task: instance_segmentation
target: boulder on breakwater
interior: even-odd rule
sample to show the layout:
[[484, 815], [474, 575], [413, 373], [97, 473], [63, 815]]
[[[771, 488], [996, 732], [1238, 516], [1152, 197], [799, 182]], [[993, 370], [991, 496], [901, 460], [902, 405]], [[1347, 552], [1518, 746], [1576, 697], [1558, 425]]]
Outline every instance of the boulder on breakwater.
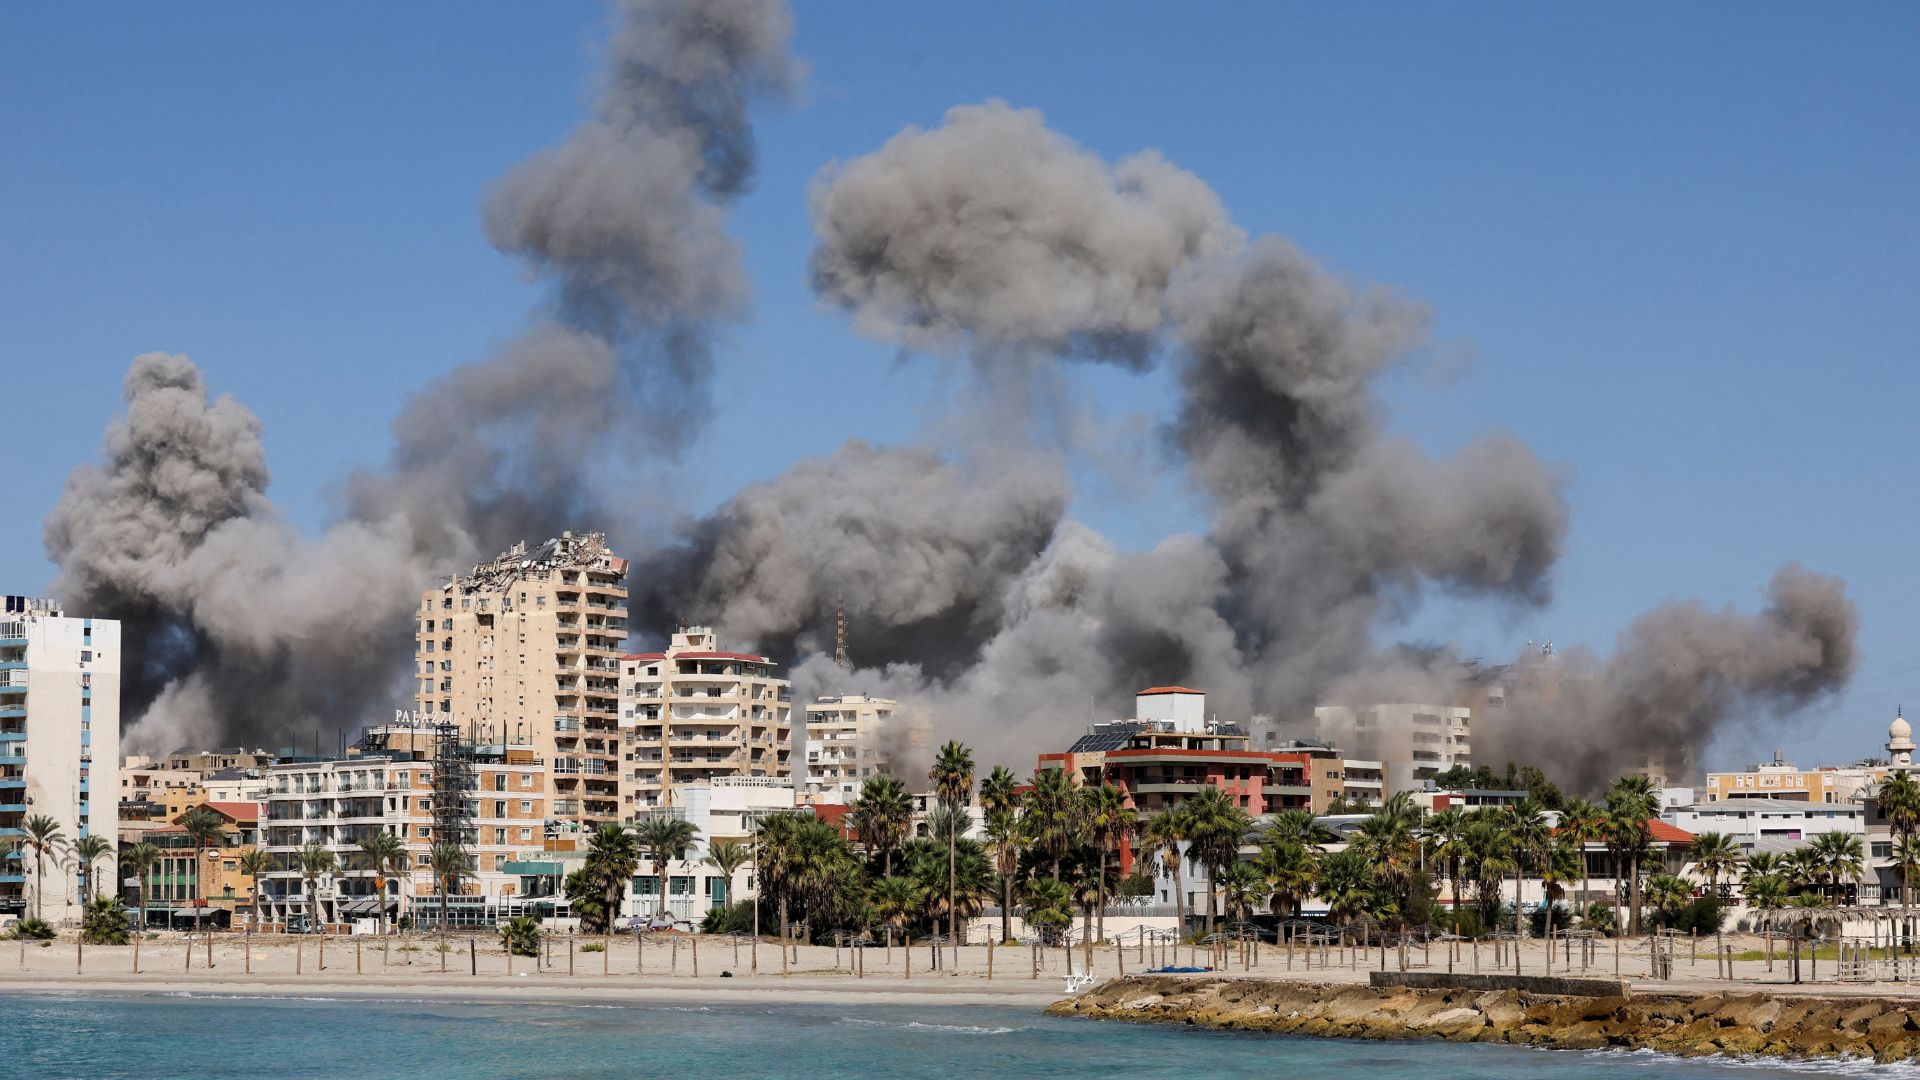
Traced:
[[1187, 1023], [1211, 1028], [1330, 1037], [1386, 1039], [1438, 1038], [1463, 1042], [1499, 1042], [1563, 1049], [1648, 1049], [1681, 1055], [1764, 1055], [1790, 1058], [1856, 1056], [1888, 1062], [1920, 1058], [1920, 1029], [1911, 1002], [1889, 998], [1780, 995], [1761, 993], [1572, 995], [1512, 989], [1421, 988], [1253, 979], [1136, 976], [1109, 982], [1048, 1008], [1051, 1015], [1152, 1023]]

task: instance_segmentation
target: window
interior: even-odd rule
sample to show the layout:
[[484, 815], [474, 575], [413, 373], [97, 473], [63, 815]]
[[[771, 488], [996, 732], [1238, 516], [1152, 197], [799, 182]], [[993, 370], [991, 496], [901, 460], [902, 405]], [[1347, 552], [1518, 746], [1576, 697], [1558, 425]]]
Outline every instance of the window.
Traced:
[[519, 829], [519, 839], [523, 841], [531, 840], [532, 828], [523, 827]]
[[529, 801], [520, 801], [520, 812], [524, 814], [532, 812], [532, 803]]

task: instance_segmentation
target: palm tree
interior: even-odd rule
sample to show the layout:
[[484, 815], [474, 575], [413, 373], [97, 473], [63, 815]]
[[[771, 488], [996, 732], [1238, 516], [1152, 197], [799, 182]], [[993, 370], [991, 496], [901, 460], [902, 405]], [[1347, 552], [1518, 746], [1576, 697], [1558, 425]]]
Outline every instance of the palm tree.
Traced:
[[867, 850], [868, 855], [880, 857], [884, 875], [892, 876], [892, 855], [908, 840], [912, 811], [912, 800], [904, 784], [892, 776], [881, 774], [870, 777], [863, 783], [861, 793], [850, 808], [849, 817], [855, 834]]
[[1436, 861], [1444, 868], [1449, 887], [1453, 911], [1457, 915], [1462, 902], [1462, 864], [1468, 853], [1466, 841], [1467, 815], [1459, 809], [1447, 809], [1431, 815], [1422, 823], [1421, 834], [1428, 858]]
[[1640, 860], [1651, 838], [1649, 822], [1658, 813], [1658, 795], [1649, 776], [1631, 775], [1618, 779], [1606, 794], [1608, 818], [1609, 845], [1616, 853], [1616, 861], [1625, 856], [1628, 866], [1627, 888], [1631, 910], [1631, 923], [1622, 924], [1619, 913], [1619, 898], [1616, 894], [1616, 928], [1625, 925], [1629, 934], [1636, 936], [1640, 933], [1641, 886], [1639, 872]]
[[1208, 868], [1208, 909], [1205, 929], [1208, 936], [1213, 935], [1215, 924], [1217, 878], [1225, 869], [1239, 858], [1239, 850], [1252, 824], [1244, 810], [1218, 786], [1207, 785], [1185, 801], [1184, 806], [1190, 817], [1191, 842], [1199, 862]]
[[[888, 927], [886, 946], [888, 951], [887, 962], [891, 964], [891, 951], [894, 931], [904, 929], [909, 919], [920, 910], [924, 903], [922, 891], [916, 882], [909, 877], [887, 876], [873, 883], [869, 896], [869, 902], [875, 915]], [[910, 940], [906, 952], [906, 975], [911, 975], [911, 947]]]
[[[1763, 913], [1763, 921], [1769, 932], [1767, 936], [1767, 956], [1768, 970], [1772, 969], [1774, 954], [1773, 936], [1771, 932], [1778, 912], [1786, 906], [1788, 892], [1785, 880], [1777, 874], [1768, 873], [1747, 878], [1743, 883], [1746, 901], [1749, 905]], [[1754, 861], [1750, 857], [1749, 865]]]
[[[961, 814], [973, 787], [975, 767], [971, 752], [959, 742], [950, 740], [939, 751], [928, 775], [941, 802], [953, 813]], [[947, 837], [948, 859], [947, 895], [948, 899], [949, 937], [953, 943], [955, 964], [958, 965], [958, 948], [956, 888], [956, 830], [950, 830]]]
[[1584, 920], [1587, 913], [1587, 844], [1604, 842], [1607, 836], [1606, 817], [1603, 808], [1584, 798], [1570, 798], [1563, 803], [1560, 812], [1559, 834], [1569, 842], [1579, 861], [1579, 874], [1575, 898], [1575, 906], [1579, 917]]
[[[382, 829], [358, 842], [359, 858], [363, 868], [374, 875], [382, 922], [386, 922], [386, 877], [391, 870], [396, 876], [396, 887], [398, 875], [407, 871], [408, 852], [404, 843], [395, 835]], [[397, 929], [398, 918], [397, 911], [393, 923]]]
[[[1057, 878], [1037, 878], [1028, 883], [1025, 919], [1028, 925], [1039, 929], [1044, 939], [1058, 933], [1072, 923], [1072, 894], [1067, 884]], [[1072, 951], [1069, 946], [1066, 950], [1067, 966], [1071, 972]]]
[[125, 870], [137, 878], [137, 901], [140, 909], [139, 928], [145, 930], [148, 877], [153, 867], [159, 863], [162, 857], [161, 849], [151, 843], [144, 841], [121, 848], [120, 861]]
[[1920, 832], [1920, 784], [1903, 768], [1886, 777], [1879, 786], [1877, 798], [1879, 808], [1887, 820], [1890, 829], [1896, 837], [1913, 836]]
[[1068, 850], [1080, 833], [1079, 806], [1072, 779], [1063, 768], [1043, 768], [1033, 772], [1030, 791], [1026, 797], [1023, 821], [1033, 842], [1051, 860], [1051, 878], [1057, 881], [1062, 878], [1062, 866]]
[[[1522, 871], [1528, 867], [1538, 868], [1545, 862], [1552, 839], [1551, 830], [1538, 804], [1530, 796], [1509, 808], [1507, 825], [1513, 842], [1515, 893], [1515, 928], [1516, 940], [1523, 940], [1526, 936], [1523, 912]], [[1515, 953], [1516, 971], [1519, 963], [1519, 951], [1516, 946]]]
[[240, 855], [237, 864], [238, 871], [249, 878], [252, 883], [250, 907], [253, 925], [257, 928], [259, 920], [260, 877], [274, 868], [273, 857], [263, 849], [256, 847], [247, 850]]
[[1004, 944], [1012, 941], [1010, 926], [1013, 882], [1019, 870], [1020, 857], [1025, 845], [1025, 838], [1016, 803], [988, 809], [986, 819], [986, 838], [994, 853], [995, 867], [1000, 880], [1001, 940]]
[[89, 835], [79, 838], [71, 847], [72, 856], [82, 870], [86, 887], [82, 895], [83, 903], [90, 902], [97, 893], [94, 865], [113, 854], [114, 846], [107, 838], [97, 835]]
[[1307, 809], [1293, 808], [1284, 810], [1272, 817], [1265, 826], [1260, 839], [1260, 843], [1290, 843], [1297, 844], [1315, 854], [1323, 853], [1327, 845], [1337, 842], [1338, 836]]
[[1017, 804], [1019, 782], [1017, 776], [1005, 766], [996, 766], [980, 783], [980, 800], [983, 811], [1012, 808]]
[[[1113, 784], [1103, 783], [1097, 787], [1082, 788], [1085, 805], [1085, 819], [1094, 838], [1099, 853], [1096, 902], [1098, 906], [1097, 935], [1104, 942], [1104, 910], [1106, 895], [1106, 870], [1109, 851], [1117, 847], [1122, 840], [1131, 835], [1138, 823], [1137, 811], [1128, 802], [1125, 793]], [[1091, 952], [1091, 938], [1089, 938], [1089, 956]]]
[[35, 919], [43, 919], [42, 898], [45, 890], [44, 861], [48, 856], [57, 857], [65, 851], [68, 842], [56, 820], [49, 816], [36, 814], [26, 818], [23, 824], [25, 846], [33, 851], [35, 864]]
[[1553, 904], [1556, 896], [1566, 896], [1566, 885], [1585, 879], [1584, 850], [1565, 834], [1561, 834], [1549, 845], [1541, 867], [1544, 897], [1544, 939], [1547, 943], [1547, 964], [1550, 969], [1552, 956]]
[[[681, 859], [698, 838], [698, 830], [692, 823], [676, 817], [652, 816], [638, 824], [624, 844], [646, 851], [651, 861], [657, 886], [656, 917], [663, 912], [668, 894], [667, 866], [670, 860]], [[607, 838], [610, 845], [618, 844], [610, 834]], [[607, 833], [609, 826], [602, 826], [599, 833]], [[617, 897], [610, 897], [610, 902], [617, 902]]]
[[1705, 876], [1710, 890], [1717, 899], [1721, 899], [1720, 882], [1722, 876], [1730, 877], [1737, 871], [1743, 857], [1739, 847], [1732, 836], [1717, 832], [1703, 832], [1695, 836], [1692, 846], [1693, 860], [1698, 871]]
[[761, 895], [771, 892], [778, 903], [783, 966], [786, 962], [789, 922], [790, 878], [800, 814], [795, 813], [777, 813], [762, 816], [755, 830], [755, 853], [756, 874]]
[[1350, 924], [1354, 917], [1365, 912], [1371, 901], [1373, 879], [1364, 859], [1357, 850], [1350, 848], [1327, 857], [1322, 864], [1317, 892], [1328, 904], [1329, 916], [1342, 925]]
[[1222, 876], [1223, 901], [1228, 912], [1237, 922], [1244, 923], [1249, 919], [1255, 906], [1263, 904], [1270, 894], [1265, 876], [1253, 862], [1235, 862]]
[[1173, 878], [1176, 913], [1176, 940], [1184, 938], [1186, 931], [1185, 895], [1183, 878], [1184, 856], [1183, 844], [1189, 839], [1189, 815], [1184, 812], [1181, 803], [1153, 815], [1147, 820], [1142, 831], [1143, 842], [1141, 852], [1143, 859], [1158, 858], [1163, 869], [1171, 873]]
[[[434, 875], [439, 898], [440, 929], [444, 940], [449, 918], [449, 893], [457, 891], [463, 881], [473, 873], [474, 859], [460, 844], [453, 842], [438, 842], [433, 845], [429, 853], [429, 865]], [[306, 873], [305, 855], [319, 845], [315, 844], [300, 852], [301, 870]]]
[[[1412, 819], [1405, 814], [1384, 810], [1363, 819], [1355, 836], [1351, 850], [1357, 851], [1377, 883], [1384, 887], [1393, 899], [1396, 911], [1403, 914], [1407, 910], [1410, 886], [1414, 870], [1413, 859], [1417, 849], [1412, 833]], [[1400, 933], [1400, 948], [1404, 951], [1405, 935]], [[1399, 928], [1404, 930], [1404, 917]]]
[[1841, 901], [1843, 888], [1849, 884], [1857, 884], [1863, 875], [1864, 854], [1861, 837], [1840, 831], [1831, 831], [1815, 836], [1810, 846], [1817, 856], [1823, 880], [1831, 890], [1830, 902], [1837, 906]]
[[1263, 877], [1268, 896], [1275, 907], [1284, 904], [1289, 914], [1298, 915], [1304, 901], [1312, 892], [1318, 869], [1319, 856], [1302, 844], [1288, 840], [1264, 842], [1251, 864]]
[[316, 840], [306, 845], [295, 856], [298, 869], [305, 880], [308, 903], [308, 932], [321, 923], [316, 884], [321, 877], [333, 873], [338, 867], [337, 857], [332, 850]]
[[1647, 901], [1660, 913], [1662, 921], [1670, 925], [1673, 919], [1692, 899], [1692, 885], [1683, 878], [1669, 873], [1655, 873], [1648, 879], [1645, 896]]
[[[200, 860], [204, 855], [210, 859], [217, 856], [217, 849], [225, 833], [225, 820], [218, 814], [203, 807], [190, 811], [181, 818], [179, 824], [189, 844], [194, 872], [196, 924], [201, 921], [202, 906], [199, 902], [207, 891], [206, 875], [199, 874]], [[211, 925], [209, 921], [207, 928], [210, 941]]]
[[734, 877], [750, 860], [750, 854], [745, 846], [735, 841], [722, 840], [711, 843], [703, 863], [720, 871], [725, 881], [724, 901], [729, 904], [733, 901], [732, 882]]
[[1501, 887], [1507, 873], [1518, 866], [1513, 836], [1502, 824], [1498, 815], [1490, 811], [1482, 811], [1471, 816], [1464, 836], [1468, 854], [1465, 861], [1474, 883], [1479, 927], [1481, 931], [1492, 928], [1497, 919]]

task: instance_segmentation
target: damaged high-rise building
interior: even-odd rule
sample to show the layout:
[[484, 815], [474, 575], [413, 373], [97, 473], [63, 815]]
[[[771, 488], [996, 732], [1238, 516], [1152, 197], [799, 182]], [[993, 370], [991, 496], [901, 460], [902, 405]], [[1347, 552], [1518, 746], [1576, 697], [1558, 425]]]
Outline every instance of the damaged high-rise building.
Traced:
[[530, 550], [525, 542], [421, 595], [414, 636], [417, 717], [455, 724], [481, 745], [529, 746], [548, 763], [550, 815], [589, 828], [619, 820], [622, 802], [620, 786], [619, 659], [627, 632], [627, 561], [610, 551], [602, 534], [567, 532]]

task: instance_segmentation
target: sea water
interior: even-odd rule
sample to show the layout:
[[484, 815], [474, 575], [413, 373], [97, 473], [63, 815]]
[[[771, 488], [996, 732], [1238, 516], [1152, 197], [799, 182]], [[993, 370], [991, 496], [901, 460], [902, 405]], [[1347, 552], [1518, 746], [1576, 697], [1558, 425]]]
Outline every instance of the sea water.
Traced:
[[195, 993], [111, 997], [45, 994], [0, 996], [0, 1077], [405, 1078], [680, 1076], [713, 1078], [1050, 1077], [1296, 1077], [1305, 1080], [1502, 1080], [1508, 1078], [1739, 1080], [1831, 1074], [1920, 1077], [1920, 1070], [1849, 1062], [1792, 1065], [1720, 1059], [1682, 1060], [1649, 1053], [1546, 1051], [1506, 1046], [1326, 1040], [1043, 1017], [1035, 1009], [968, 1005], [516, 1005], [410, 1000], [252, 998]]

